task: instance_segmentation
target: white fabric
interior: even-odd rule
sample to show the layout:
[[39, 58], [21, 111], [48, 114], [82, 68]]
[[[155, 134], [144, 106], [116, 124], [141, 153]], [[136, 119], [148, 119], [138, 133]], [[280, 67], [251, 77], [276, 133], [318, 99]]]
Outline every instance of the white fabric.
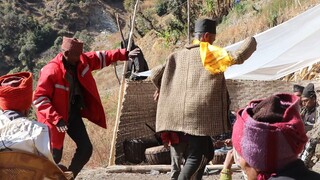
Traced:
[[[257, 49], [253, 55], [242, 65], [234, 65], [228, 68], [225, 74], [226, 79], [260, 80], [275, 80], [302, 69], [320, 61], [320, 5], [317, 6], [293, 18], [288, 21], [255, 36], [257, 43]], [[241, 41], [237, 43], [226, 47], [227, 50], [232, 51], [236, 50], [241, 45]]]
[[50, 161], [54, 162], [50, 149], [49, 131], [47, 126], [41, 123], [23, 118], [19, 118], [12, 120], [8, 119], [5, 115], [1, 114], [0, 117], [0, 150], [9, 148], [13, 150], [19, 150], [35, 154], [44, 156], [50, 160]]
[[[277, 26], [255, 36], [257, 43], [257, 49], [252, 56], [241, 65], [234, 65], [228, 68], [225, 74], [226, 79], [255, 80], [276, 80], [289, 74], [300, 70], [320, 61], [320, 5], [317, 6]], [[241, 41], [225, 48], [229, 51], [234, 51], [239, 48], [243, 41]], [[139, 76], [150, 76], [151, 71], [136, 73]]]

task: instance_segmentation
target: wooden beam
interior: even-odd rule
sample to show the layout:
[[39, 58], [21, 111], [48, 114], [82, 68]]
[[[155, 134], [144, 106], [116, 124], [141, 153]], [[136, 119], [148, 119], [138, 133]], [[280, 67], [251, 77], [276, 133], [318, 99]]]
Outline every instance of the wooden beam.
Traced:
[[[155, 170], [161, 172], [167, 172], [171, 171], [171, 165], [113, 165], [115, 166], [111, 166], [107, 167], [106, 172], [109, 173], [147, 173], [151, 171], [151, 170]], [[219, 165], [207, 165], [206, 167], [210, 170], [221, 170], [223, 169], [223, 165]], [[231, 168], [233, 170], [240, 170], [240, 169], [237, 165], [233, 164]]]

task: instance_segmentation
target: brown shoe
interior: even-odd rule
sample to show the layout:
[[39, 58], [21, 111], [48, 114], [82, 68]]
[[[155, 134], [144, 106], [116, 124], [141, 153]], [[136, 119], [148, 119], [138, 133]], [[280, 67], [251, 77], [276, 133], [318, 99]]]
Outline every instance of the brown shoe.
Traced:
[[68, 171], [68, 168], [65, 166], [61, 164], [57, 164], [57, 165], [63, 172]]

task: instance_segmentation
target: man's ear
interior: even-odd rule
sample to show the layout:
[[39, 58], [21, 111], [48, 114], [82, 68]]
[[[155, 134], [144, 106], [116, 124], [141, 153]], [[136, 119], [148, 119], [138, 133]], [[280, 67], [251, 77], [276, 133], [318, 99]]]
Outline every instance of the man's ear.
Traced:
[[208, 32], [205, 32], [203, 35], [203, 39], [206, 40], [208, 40], [210, 35]]

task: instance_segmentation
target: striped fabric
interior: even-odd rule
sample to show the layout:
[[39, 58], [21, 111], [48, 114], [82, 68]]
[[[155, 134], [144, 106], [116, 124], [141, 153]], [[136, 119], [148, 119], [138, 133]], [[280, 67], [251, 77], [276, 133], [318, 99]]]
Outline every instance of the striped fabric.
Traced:
[[33, 105], [37, 108], [38, 108], [42, 105], [48, 103], [50, 103], [51, 102], [49, 98], [45, 96], [40, 96], [40, 97], [33, 101]]
[[106, 58], [106, 54], [102, 51], [96, 51], [96, 55], [97, 55], [100, 61], [100, 69], [104, 68], [105, 66], [106, 68], [106, 63], [105, 62]]

